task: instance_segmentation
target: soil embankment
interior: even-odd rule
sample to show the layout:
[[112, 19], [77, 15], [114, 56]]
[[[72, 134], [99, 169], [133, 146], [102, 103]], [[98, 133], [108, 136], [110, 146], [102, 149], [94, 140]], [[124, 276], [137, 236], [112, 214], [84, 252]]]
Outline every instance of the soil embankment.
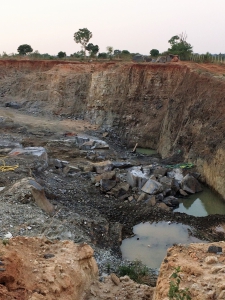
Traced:
[[183, 154], [185, 160], [196, 164], [204, 180], [225, 198], [224, 169], [225, 160], [224, 143], [225, 121], [224, 115], [225, 107], [224, 95], [225, 85], [225, 67], [212, 65], [184, 64], [130, 64], [106, 63], [102, 64], [94, 63], [70, 63], [55, 61], [13, 61], [1, 60], [0, 65], [0, 88], [1, 104], [15, 104], [33, 114], [37, 113], [88, 120], [92, 123], [104, 127], [115, 138], [127, 145], [132, 146], [137, 142], [139, 146], [157, 149], [164, 158], [178, 152]]

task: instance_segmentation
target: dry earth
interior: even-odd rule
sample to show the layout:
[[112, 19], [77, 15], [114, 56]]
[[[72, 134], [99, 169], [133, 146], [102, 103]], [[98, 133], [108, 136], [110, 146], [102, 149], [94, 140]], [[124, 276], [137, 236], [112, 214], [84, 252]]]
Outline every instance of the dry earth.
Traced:
[[[224, 254], [225, 246], [225, 241], [212, 244], [201, 244], [177, 245], [167, 250], [167, 254], [161, 266], [154, 297], [154, 300], [168, 300], [169, 283], [172, 279], [170, 277], [174, 272], [174, 268], [181, 267], [181, 274], [180, 272], [181, 280], [180, 289], [189, 288], [191, 299], [202, 300], [221, 299], [225, 299], [225, 252]], [[221, 252], [212, 253], [208, 252], [209, 246], [221, 247]]]

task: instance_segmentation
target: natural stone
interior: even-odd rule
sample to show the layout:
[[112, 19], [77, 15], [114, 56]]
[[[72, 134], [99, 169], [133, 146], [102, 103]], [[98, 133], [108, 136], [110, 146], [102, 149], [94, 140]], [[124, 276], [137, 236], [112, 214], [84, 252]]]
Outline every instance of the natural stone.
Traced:
[[178, 199], [172, 196], [171, 196], [164, 198], [163, 201], [167, 206], [172, 207], [178, 207], [179, 205], [179, 203]]
[[9, 152], [11, 153], [7, 154], [11, 157], [18, 157], [18, 159], [23, 159], [29, 162], [30, 162], [30, 168], [33, 168], [37, 170], [37, 171], [41, 171], [45, 170], [48, 166], [48, 156], [45, 148], [41, 147], [26, 147], [24, 148], [16, 148]]
[[149, 195], [143, 192], [139, 195], [139, 196], [137, 200], [138, 201], [146, 200], [149, 196]]
[[111, 190], [114, 186], [115, 187], [117, 182], [116, 181], [116, 180], [105, 179], [101, 179], [100, 181], [100, 185], [101, 189], [103, 192], [107, 192]]
[[208, 251], [210, 253], [215, 253], [222, 252], [222, 247], [218, 247], [214, 245], [210, 245], [212, 246], [209, 246]]
[[111, 280], [112, 280], [114, 284], [118, 286], [120, 284], [120, 280], [116, 275], [115, 273], [111, 273], [110, 278], [111, 276]]
[[127, 176], [127, 181], [131, 187], [139, 187], [140, 190], [142, 187], [148, 179], [149, 177], [144, 174], [139, 167], [136, 167], [136, 168], [129, 170], [128, 169]]
[[169, 172], [167, 172], [167, 176], [171, 178], [174, 178], [178, 183], [182, 183], [181, 182], [183, 178], [183, 173], [182, 169], [178, 168], [176, 168]]
[[161, 209], [168, 211], [170, 211], [170, 209], [166, 204], [161, 202], [162, 203], [157, 203], [157, 207], [159, 207]]
[[152, 196], [146, 200], [145, 203], [150, 206], [155, 206], [156, 204], [156, 200], [155, 196]]
[[163, 185], [158, 182], [154, 180], [149, 179], [144, 185], [141, 190], [146, 193], [151, 194], [155, 194], [160, 193], [163, 189]]
[[121, 169], [125, 168], [132, 167], [132, 164], [129, 162], [114, 161], [112, 162], [113, 168], [123, 168]]
[[180, 189], [179, 192], [182, 196], [188, 196], [188, 195], [184, 190]]
[[116, 196], [116, 197], [120, 197], [124, 195], [128, 192], [129, 188], [129, 184], [124, 182], [119, 182], [121, 183], [118, 183], [115, 187], [111, 189], [110, 194], [112, 194]]
[[173, 180], [174, 179], [164, 176], [162, 177], [161, 177], [159, 181], [163, 186], [164, 189], [171, 189], [172, 184]]
[[205, 262], [208, 264], [213, 264], [218, 262], [218, 260], [216, 256], [208, 256], [205, 258]]
[[113, 167], [112, 162], [108, 160], [106, 161], [95, 163], [93, 164], [94, 170], [97, 172], [95, 173], [101, 174], [105, 172], [111, 171]]
[[116, 175], [116, 173], [113, 169], [113, 171], [106, 172], [98, 175], [94, 177], [94, 182], [98, 182], [102, 179], [109, 179], [107, 180], [111, 179], [115, 179]]
[[187, 192], [193, 194], [199, 192], [203, 191], [202, 190], [202, 188], [200, 184], [197, 179], [192, 176], [188, 174], [183, 178], [183, 179], [181, 183], [182, 189]]
[[45, 211], [50, 214], [54, 214], [54, 207], [45, 196], [44, 188], [37, 183], [33, 178], [27, 177], [15, 183], [6, 193], [7, 194], [14, 194], [14, 196], [17, 200], [18, 201], [24, 203], [29, 203], [33, 199], [38, 206]]
[[165, 175], [167, 172], [167, 168], [159, 167], [155, 169], [154, 168], [153, 175], [155, 175], [157, 178], [160, 174], [161, 176], [165, 176]]

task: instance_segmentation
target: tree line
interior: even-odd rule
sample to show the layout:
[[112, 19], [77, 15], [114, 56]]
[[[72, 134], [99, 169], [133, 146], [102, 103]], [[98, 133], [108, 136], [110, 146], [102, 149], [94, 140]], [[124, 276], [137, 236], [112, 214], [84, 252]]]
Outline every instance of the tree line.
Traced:
[[[100, 52], [99, 46], [89, 42], [93, 36], [92, 32], [86, 28], [82, 28], [75, 32], [73, 37], [76, 43], [81, 45], [81, 50], [74, 53], [70, 55], [70, 57], [84, 59], [87, 57], [86, 52], [88, 52], [88, 58], [95, 58], [110, 59], [114, 58], [119, 59], [123, 59], [130, 58], [139, 53], [131, 53], [127, 50], [122, 50], [116, 49], [114, 50], [112, 46], [106, 46], [106, 52]], [[149, 53], [152, 58], [156, 58], [160, 55], [164, 55], [171, 54], [177, 55], [183, 60], [188, 60], [193, 52], [193, 46], [187, 42], [187, 37], [186, 33], [181, 33], [180, 35], [176, 35], [170, 38], [168, 42], [170, 46], [167, 50], [161, 53], [155, 48], [151, 49]], [[35, 58], [45, 58], [52, 59], [55, 57], [48, 54], [41, 54], [37, 51], [33, 51], [32, 47], [27, 44], [23, 44], [18, 47], [17, 51], [20, 56], [30, 55]], [[67, 57], [66, 52], [62, 51], [58, 51], [58, 58], [63, 58]], [[5, 53], [1, 56], [8, 55]]]

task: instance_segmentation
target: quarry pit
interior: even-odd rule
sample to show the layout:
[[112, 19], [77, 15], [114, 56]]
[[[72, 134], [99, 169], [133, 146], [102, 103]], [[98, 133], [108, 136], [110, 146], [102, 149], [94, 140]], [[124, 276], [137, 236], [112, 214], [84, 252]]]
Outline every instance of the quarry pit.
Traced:
[[[90, 160], [87, 153], [72, 148], [67, 139], [80, 134], [92, 135], [105, 140], [110, 147], [109, 153], [101, 152], [102, 162], [109, 159], [120, 160], [130, 160], [134, 165], [152, 163], [176, 164], [184, 162], [194, 164], [193, 172], [200, 173], [200, 181], [208, 186], [225, 199], [225, 147], [224, 143], [225, 125], [225, 67], [221, 65], [200, 64], [183, 62], [159, 64], [144, 63], [92, 62], [43, 61], [21, 60], [0, 60], [0, 112], [1, 156], [5, 156], [4, 163], [14, 165], [18, 163], [14, 158], [5, 157], [9, 151], [18, 144], [24, 147], [46, 147], [49, 158], [70, 162], [77, 173], [70, 176], [50, 164], [48, 168], [42, 170], [30, 167], [29, 161], [19, 160], [19, 168], [13, 172], [0, 173], [0, 187], [6, 188], [6, 192], [0, 192], [2, 204], [2, 228], [1, 239], [8, 230], [15, 236], [19, 235], [32, 236], [44, 235], [48, 238], [70, 239], [77, 243], [87, 242], [95, 249], [97, 263], [106, 251], [113, 251], [113, 255], [120, 256], [120, 246], [122, 239], [132, 235], [133, 226], [145, 221], [154, 222], [160, 221], [181, 222], [194, 228], [194, 235], [202, 240], [213, 242], [224, 240], [225, 232], [214, 230], [219, 226], [224, 226], [225, 220], [224, 215], [215, 215], [200, 218], [153, 207], [134, 201], [129, 202], [101, 192], [91, 182]], [[21, 204], [9, 191], [13, 184], [19, 182], [24, 178], [33, 178], [44, 187], [46, 196], [55, 207], [54, 216], [49, 216], [27, 200]], [[159, 155], [149, 157], [137, 157], [130, 151], [138, 143], [138, 147], [155, 149]], [[103, 264], [101, 272], [105, 272], [106, 265]]]

